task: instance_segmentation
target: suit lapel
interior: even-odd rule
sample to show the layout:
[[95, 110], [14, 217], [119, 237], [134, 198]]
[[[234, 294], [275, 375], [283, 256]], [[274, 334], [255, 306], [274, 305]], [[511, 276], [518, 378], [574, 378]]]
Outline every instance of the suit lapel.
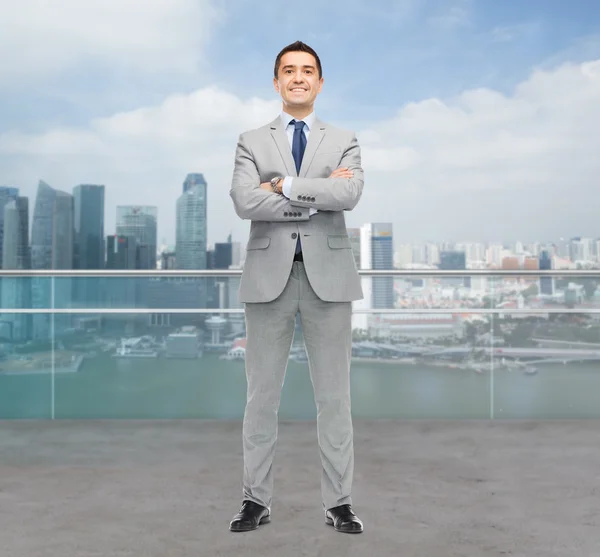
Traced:
[[270, 132], [272, 137], [276, 144], [285, 165], [288, 175], [295, 177], [305, 177], [312, 161], [326, 133], [326, 125], [316, 118], [309, 135], [299, 174], [297, 173], [294, 159], [290, 147], [288, 138], [281, 122], [281, 118], [277, 117], [270, 125]]
[[276, 144], [285, 165], [287, 171], [287, 175], [295, 177], [297, 174], [294, 159], [290, 147], [288, 138], [284, 129], [283, 128], [280, 117], [278, 117], [270, 124], [270, 132]]
[[317, 119], [315, 119], [313, 126], [310, 132], [303, 157], [299, 175], [301, 177], [305, 177], [312, 161], [326, 133], [326, 127], [324, 123]]

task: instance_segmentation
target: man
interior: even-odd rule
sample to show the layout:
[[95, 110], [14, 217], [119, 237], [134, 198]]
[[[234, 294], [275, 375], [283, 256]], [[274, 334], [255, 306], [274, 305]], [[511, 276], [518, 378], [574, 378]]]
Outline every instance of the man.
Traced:
[[276, 58], [273, 84], [282, 99], [282, 113], [269, 125], [240, 134], [230, 194], [238, 217], [252, 221], [238, 299], [245, 303], [247, 400], [243, 424], [243, 450], [244, 462], [242, 507], [230, 523], [230, 531], [250, 531], [269, 521], [273, 487], [272, 465], [277, 437], [280, 397], [294, 332], [296, 313], [300, 316], [316, 403], [318, 441], [322, 466], [321, 487], [325, 522], [341, 532], [354, 533], [363, 532], [363, 525], [352, 509], [351, 490], [354, 462], [349, 376], [351, 356], [351, 302], [364, 297], [345, 223], [344, 211], [353, 210], [361, 197], [363, 186], [360, 149], [355, 134], [325, 124], [316, 118], [313, 104], [323, 85], [321, 60], [312, 48], [299, 41], [284, 48]]

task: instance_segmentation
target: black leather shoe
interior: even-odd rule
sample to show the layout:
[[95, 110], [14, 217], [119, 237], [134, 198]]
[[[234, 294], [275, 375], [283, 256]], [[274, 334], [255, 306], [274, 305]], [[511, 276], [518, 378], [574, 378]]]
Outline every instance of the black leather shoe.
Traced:
[[336, 531], [346, 533], [363, 533], [363, 524], [353, 511], [351, 505], [347, 504], [328, 509], [326, 512], [326, 523], [333, 526]]
[[235, 515], [230, 523], [229, 529], [233, 532], [243, 532], [257, 529], [259, 525], [270, 522], [270, 511], [265, 507], [249, 500], [244, 500], [241, 507], [240, 511]]

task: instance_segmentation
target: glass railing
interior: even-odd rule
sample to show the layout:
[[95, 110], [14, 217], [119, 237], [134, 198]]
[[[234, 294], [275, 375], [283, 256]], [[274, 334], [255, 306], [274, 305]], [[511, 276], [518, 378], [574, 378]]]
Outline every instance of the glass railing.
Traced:
[[[600, 417], [600, 289], [596, 289], [600, 271], [457, 271], [421, 270], [361, 271], [365, 299], [353, 304], [353, 355], [351, 371], [352, 411], [356, 418], [529, 419]], [[4, 271], [0, 271], [0, 419], [161, 418], [242, 419], [247, 388], [244, 367], [245, 312], [237, 297], [241, 271]], [[279, 416], [283, 419], [315, 419], [316, 411], [299, 318], [283, 387]]]

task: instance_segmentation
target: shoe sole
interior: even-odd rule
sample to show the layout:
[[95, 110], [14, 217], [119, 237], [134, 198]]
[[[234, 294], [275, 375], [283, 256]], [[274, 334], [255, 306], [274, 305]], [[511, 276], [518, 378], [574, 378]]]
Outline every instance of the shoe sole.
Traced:
[[257, 526], [251, 528], [237, 529], [233, 529], [230, 527], [229, 531], [234, 532], [245, 532], [257, 530], [260, 525], [266, 524], [270, 522], [270, 514], [269, 516], [263, 517], [259, 522]]
[[334, 530], [341, 533], [358, 534], [363, 532], [363, 530], [345, 530], [335, 527], [334, 523], [332, 519], [328, 517], [326, 517], [326, 524], [331, 526], [335, 529]]

